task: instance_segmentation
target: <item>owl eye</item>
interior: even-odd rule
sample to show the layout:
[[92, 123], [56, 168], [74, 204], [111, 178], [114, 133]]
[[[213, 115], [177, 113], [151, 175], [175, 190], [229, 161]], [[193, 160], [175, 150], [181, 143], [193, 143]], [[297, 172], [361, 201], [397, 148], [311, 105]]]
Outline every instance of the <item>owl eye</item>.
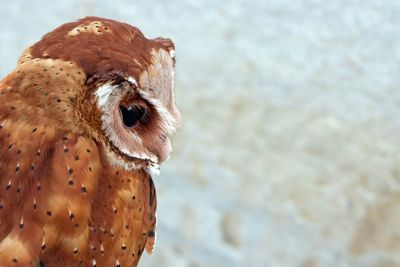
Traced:
[[132, 127], [144, 117], [146, 113], [146, 109], [144, 107], [137, 105], [127, 107], [120, 105], [120, 110], [123, 122], [126, 127]]

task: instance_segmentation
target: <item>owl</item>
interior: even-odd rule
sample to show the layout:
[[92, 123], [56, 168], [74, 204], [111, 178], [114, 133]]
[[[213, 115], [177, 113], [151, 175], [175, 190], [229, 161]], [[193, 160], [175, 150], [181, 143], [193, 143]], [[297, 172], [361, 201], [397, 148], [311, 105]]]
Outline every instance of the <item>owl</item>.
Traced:
[[78, 21], [65, 24], [44, 36], [41, 40], [25, 50], [19, 60], [16, 69], [0, 82], [0, 267], [15, 266], [136, 266], [144, 250], [151, 252], [155, 241], [156, 227], [156, 195], [152, 177], [159, 172], [159, 165], [170, 157], [171, 149], [170, 138], [179, 124], [180, 115], [175, 105], [174, 94], [174, 42], [166, 38], [147, 39], [138, 28], [113, 20], [95, 17], [87, 17]]

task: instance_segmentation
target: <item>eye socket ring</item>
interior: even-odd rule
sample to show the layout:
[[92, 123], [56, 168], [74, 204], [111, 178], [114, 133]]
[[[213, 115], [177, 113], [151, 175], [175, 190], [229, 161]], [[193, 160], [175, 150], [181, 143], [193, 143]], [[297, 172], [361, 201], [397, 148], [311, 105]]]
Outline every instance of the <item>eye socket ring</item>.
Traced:
[[138, 105], [129, 106], [127, 107], [123, 105], [120, 105], [119, 107], [122, 120], [125, 127], [130, 128], [135, 126], [139, 121], [143, 119], [147, 112], [147, 110], [145, 107]]

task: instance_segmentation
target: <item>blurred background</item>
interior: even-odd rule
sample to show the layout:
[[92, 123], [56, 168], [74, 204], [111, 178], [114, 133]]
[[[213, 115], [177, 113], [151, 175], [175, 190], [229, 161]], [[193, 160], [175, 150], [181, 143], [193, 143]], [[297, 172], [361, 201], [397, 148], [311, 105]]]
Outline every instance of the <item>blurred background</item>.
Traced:
[[158, 192], [158, 241], [154, 255], [144, 257], [139, 266], [206, 267], [233, 266], [276, 267], [393, 267], [400, 265], [400, 1], [348, 0], [325, 1], [321, 0], [229, 0], [225, 1], [205, 0], [170, 1], [128, 0], [86, 0], [54, 1], [2, 0], [0, 7], [0, 74], [2, 78], [15, 67], [16, 61], [23, 49], [60, 24], [89, 15], [103, 16], [136, 25], [149, 37], [171, 37], [176, 42], [177, 70], [176, 92], [178, 105], [184, 118], [183, 127], [174, 140], [174, 154], [155, 180]]

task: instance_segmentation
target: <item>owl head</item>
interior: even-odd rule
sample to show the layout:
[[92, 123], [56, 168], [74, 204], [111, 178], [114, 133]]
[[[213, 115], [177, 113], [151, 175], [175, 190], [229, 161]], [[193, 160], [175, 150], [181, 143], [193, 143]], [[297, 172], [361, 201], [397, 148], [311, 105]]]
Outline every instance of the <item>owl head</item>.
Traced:
[[56, 83], [52, 75], [47, 77], [54, 82], [47, 83], [47, 87], [53, 87], [51, 94], [66, 101], [63, 117], [59, 127], [71, 127], [76, 131], [89, 135], [102, 145], [107, 155], [115, 164], [131, 169], [142, 167], [157, 169], [158, 165], [167, 159], [171, 152], [170, 137], [176, 129], [180, 116], [174, 102], [174, 68], [175, 64], [174, 43], [168, 38], [147, 39], [136, 27], [112, 20], [95, 17], [87, 17], [78, 21], [65, 24], [44, 36], [41, 40], [28, 49], [20, 59], [20, 64], [34, 61], [43, 70], [44, 66], [51, 70], [50, 65], [64, 71], [59, 73]]

